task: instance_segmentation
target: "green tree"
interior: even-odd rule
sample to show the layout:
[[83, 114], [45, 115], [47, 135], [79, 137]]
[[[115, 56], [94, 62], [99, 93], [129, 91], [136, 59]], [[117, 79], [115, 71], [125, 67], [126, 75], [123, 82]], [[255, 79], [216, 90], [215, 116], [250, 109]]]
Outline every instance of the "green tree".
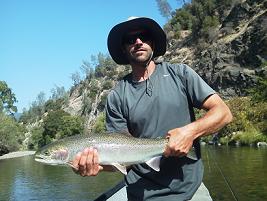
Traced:
[[177, 0], [178, 4], [181, 5], [181, 4], [184, 5], [185, 5], [185, 4], [190, 2], [190, 0]]
[[83, 61], [81, 68], [82, 71], [85, 75], [87, 80], [89, 80], [89, 81], [94, 78], [95, 74], [94, 68], [90, 65], [92, 64], [87, 61]]
[[49, 143], [55, 139], [59, 139], [64, 137], [73, 135], [78, 134], [83, 132], [84, 122], [83, 118], [76, 116], [72, 116], [68, 113], [63, 110], [59, 109], [61, 110], [51, 111], [50, 111], [44, 120], [43, 125], [44, 130], [43, 133], [41, 144], [44, 145]]
[[52, 94], [50, 99], [55, 100], [59, 99], [63, 98], [61, 99], [66, 99], [66, 98], [68, 94], [65, 89], [64, 86], [60, 87], [56, 85], [54, 89], [53, 87], [51, 90], [51, 94]]
[[202, 27], [201, 34], [206, 40], [207, 41], [212, 42], [217, 35], [216, 31], [216, 27], [220, 24], [219, 23], [218, 17], [214, 16], [206, 16], [202, 24]]
[[43, 123], [44, 125], [44, 136], [45, 140], [47, 135], [50, 139], [51, 139], [55, 138], [57, 133], [58, 132], [60, 127], [63, 123], [63, 117], [66, 116], [71, 115], [63, 110], [55, 110], [57, 111], [52, 111], [48, 113], [48, 114], [45, 118]]
[[24, 137], [25, 128], [20, 124], [15, 121], [14, 118], [11, 117], [7, 115], [0, 111], [0, 155], [4, 153], [6, 152], [15, 151], [19, 149]]
[[94, 60], [95, 66], [95, 76], [98, 77], [102, 77], [107, 76], [114, 75], [115, 67], [116, 65], [109, 55], [103, 54], [104, 53], [99, 53], [96, 58], [92, 56], [92, 60]]
[[84, 121], [81, 117], [77, 116], [71, 116], [67, 115], [62, 117], [62, 123], [63, 124], [59, 125], [59, 130], [58, 132], [59, 138], [62, 138], [66, 136], [70, 136], [78, 134], [82, 134], [84, 129]]
[[37, 149], [41, 147], [42, 145], [43, 147], [43, 141], [44, 143], [43, 136], [44, 128], [42, 127], [35, 127], [29, 132], [31, 132], [31, 136], [28, 143], [28, 149]]
[[66, 102], [66, 98], [64, 97], [65, 98], [52, 99], [48, 99], [50, 100], [46, 101], [44, 108], [45, 112], [60, 110], [61, 109], [63, 104]]
[[167, 0], [156, 0], [158, 7], [159, 10], [161, 15], [166, 18], [169, 19], [171, 16], [171, 10], [172, 10], [170, 5]]
[[13, 105], [17, 102], [17, 100], [14, 93], [12, 91], [8, 86], [6, 82], [4, 81], [0, 81], [0, 112], [4, 112], [9, 114], [13, 114], [13, 113], [17, 112], [17, 107]]
[[76, 86], [81, 82], [81, 77], [79, 72], [76, 72], [72, 74], [71, 76], [72, 82], [73, 80], [73, 85]]
[[182, 9], [178, 9], [176, 12], [175, 16], [171, 19], [170, 24], [172, 28], [172, 29], [175, 33], [176, 38], [179, 38], [181, 29], [182, 30], [190, 30], [192, 29], [193, 21], [193, 16], [190, 12], [190, 11], [184, 8]]

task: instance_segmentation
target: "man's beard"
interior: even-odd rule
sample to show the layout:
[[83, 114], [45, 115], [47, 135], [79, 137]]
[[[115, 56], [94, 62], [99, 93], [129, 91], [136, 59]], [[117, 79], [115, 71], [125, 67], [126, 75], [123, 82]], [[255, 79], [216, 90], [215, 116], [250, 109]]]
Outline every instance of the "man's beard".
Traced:
[[149, 54], [145, 54], [147, 55], [141, 57], [135, 56], [129, 53], [128, 55], [127, 53], [127, 57], [129, 61], [129, 63], [137, 64], [142, 66], [146, 68], [150, 61], [151, 61], [153, 54], [153, 52], [146, 52]]

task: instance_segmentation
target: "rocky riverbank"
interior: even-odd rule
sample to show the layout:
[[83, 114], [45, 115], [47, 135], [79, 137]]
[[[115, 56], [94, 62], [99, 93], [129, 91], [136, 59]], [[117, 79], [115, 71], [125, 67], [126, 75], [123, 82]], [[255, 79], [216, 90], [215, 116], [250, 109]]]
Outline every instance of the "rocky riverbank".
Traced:
[[0, 160], [5, 159], [14, 158], [21, 157], [25, 156], [32, 155], [36, 152], [34, 151], [16, 151], [18, 152], [13, 152], [6, 154], [2, 156], [0, 156]]

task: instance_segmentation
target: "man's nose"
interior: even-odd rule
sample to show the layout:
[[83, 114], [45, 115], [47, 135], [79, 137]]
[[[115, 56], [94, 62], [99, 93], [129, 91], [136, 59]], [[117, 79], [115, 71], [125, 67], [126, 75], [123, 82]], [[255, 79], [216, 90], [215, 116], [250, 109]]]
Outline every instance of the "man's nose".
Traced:
[[136, 44], [140, 44], [144, 42], [139, 38], [137, 36], [135, 43]]

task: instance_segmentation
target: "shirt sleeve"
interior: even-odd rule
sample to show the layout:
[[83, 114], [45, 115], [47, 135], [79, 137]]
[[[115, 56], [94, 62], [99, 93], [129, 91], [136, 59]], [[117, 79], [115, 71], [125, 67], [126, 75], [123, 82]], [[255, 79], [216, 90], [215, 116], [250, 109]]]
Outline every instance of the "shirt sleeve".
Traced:
[[204, 101], [211, 95], [215, 94], [216, 92], [199, 76], [193, 69], [188, 66], [184, 64], [183, 64], [181, 69], [180, 67], [180, 69], [182, 76], [181, 76], [185, 85], [188, 97], [193, 105], [193, 106], [197, 108], [201, 108], [203, 104]]
[[124, 131], [128, 132], [127, 123], [126, 119], [123, 114], [122, 107], [122, 102], [118, 94], [115, 90], [112, 90], [109, 94], [107, 98], [106, 107], [105, 106], [106, 114], [106, 128], [108, 132], [115, 132]]

